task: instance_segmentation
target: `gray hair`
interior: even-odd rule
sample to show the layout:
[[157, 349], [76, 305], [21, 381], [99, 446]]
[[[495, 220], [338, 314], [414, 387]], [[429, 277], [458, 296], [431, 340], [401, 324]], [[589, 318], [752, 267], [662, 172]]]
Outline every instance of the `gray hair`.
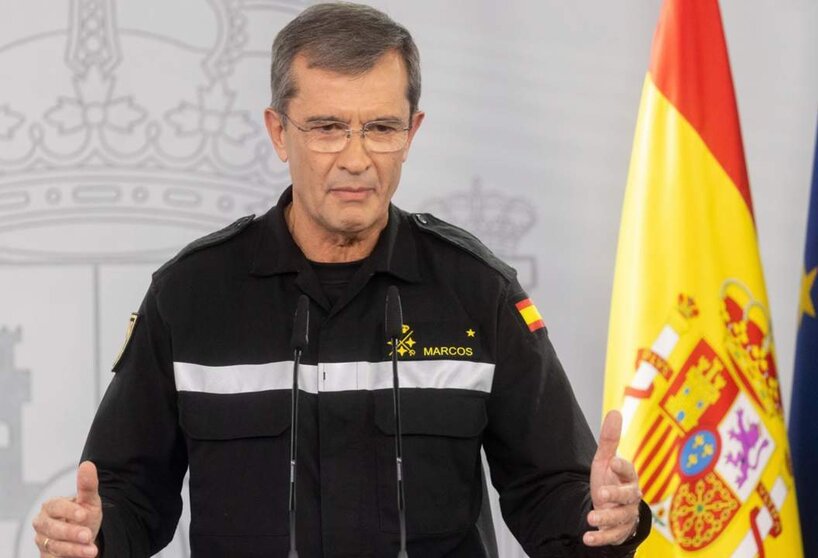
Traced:
[[407, 70], [408, 84], [406, 94], [412, 115], [417, 111], [420, 96], [421, 84], [419, 52], [408, 30], [381, 12], [369, 6], [344, 2], [316, 4], [306, 9], [280, 31], [276, 37], [272, 46], [271, 79], [271, 107], [279, 112], [286, 112], [289, 100], [297, 94], [297, 86], [292, 75], [292, 62], [298, 54], [304, 54], [308, 59], [309, 67], [322, 69], [353, 76], [357, 76], [369, 71], [388, 50], [395, 50], [400, 54]]

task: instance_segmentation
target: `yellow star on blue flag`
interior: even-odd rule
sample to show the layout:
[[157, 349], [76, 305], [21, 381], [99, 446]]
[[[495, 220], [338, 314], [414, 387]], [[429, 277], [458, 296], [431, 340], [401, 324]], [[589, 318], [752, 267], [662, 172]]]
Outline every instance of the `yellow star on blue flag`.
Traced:
[[811, 294], [818, 270], [818, 266], [812, 268], [809, 272], [805, 271], [802, 279], [799, 306], [799, 326], [804, 315], [814, 318], [816, 317], [816, 313], [814, 301]]

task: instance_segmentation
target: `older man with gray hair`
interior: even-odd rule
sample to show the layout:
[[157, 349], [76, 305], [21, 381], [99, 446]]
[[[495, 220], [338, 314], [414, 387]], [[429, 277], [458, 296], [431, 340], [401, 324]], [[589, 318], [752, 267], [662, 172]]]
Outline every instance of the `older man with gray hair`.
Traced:
[[[292, 183], [268, 214], [248, 217], [191, 244], [155, 273], [92, 426], [77, 475], [77, 496], [47, 501], [34, 521], [35, 541], [43, 556], [143, 557], [159, 552], [171, 539], [180, 516], [182, 479], [190, 470], [191, 550], [195, 558], [292, 556], [331, 557], [395, 556], [400, 551], [415, 557], [495, 557], [479, 451], [484, 447], [505, 521], [530, 556], [629, 557], [650, 531], [650, 511], [642, 501], [633, 465], [616, 455], [622, 420], [616, 411], [607, 416], [596, 444], [551, 345], [542, 319], [510, 269], [471, 235], [428, 214], [408, 214], [391, 204], [413, 139], [425, 117], [418, 108], [421, 86], [418, 51], [408, 31], [374, 8], [342, 3], [309, 7], [279, 32], [272, 48], [272, 102], [264, 117], [277, 156], [289, 166]], [[384, 336], [384, 300], [399, 288], [403, 310], [395, 335]], [[310, 317], [294, 357], [292, 318], [299, 296]], [[402, 447], [402, 474], [396, 479], [396, 447]], [[293, 363], [301, 360], [296, 391], [293, 387]], [[394, 379], [390, 360], [401, 361]]]

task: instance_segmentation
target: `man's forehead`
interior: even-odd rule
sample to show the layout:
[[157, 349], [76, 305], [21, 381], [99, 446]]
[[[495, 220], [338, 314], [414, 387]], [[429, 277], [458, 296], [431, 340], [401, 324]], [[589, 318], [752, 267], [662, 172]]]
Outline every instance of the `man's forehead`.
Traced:
[[296, 94], [290, 101], [291, 110], [302, 111], [303, 116], [332, 116], [345, 120], [361, 116], [367, 119], [394, 116], [404, 119], [408, 116], [409, 104], [406, 94], [408, 78], [405, 64], [401, 56], [395, 51], [388, 51], [368, 71], [353, 75], [311, 66], [310, 58], [302, 53], [294, 58], [292, 68], [292, 75], [295, 84]]

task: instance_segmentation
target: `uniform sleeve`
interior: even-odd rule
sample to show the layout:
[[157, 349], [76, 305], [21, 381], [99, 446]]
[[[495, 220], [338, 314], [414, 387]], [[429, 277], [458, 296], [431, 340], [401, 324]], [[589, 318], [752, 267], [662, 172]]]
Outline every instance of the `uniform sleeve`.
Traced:
[[141, 557], [155, 554], [171, 541], [182, 509], [181, 486], [187, 466], [186, 448], [177, 421], [177, 401], [173, 371], [170, 335], [157, 307], [155, 288], [152, 284], [141, 306], [131, 337], [115, 367], [115, 374], [98, 409], [86, 442], [82, 459], [94, 461], [98, 470], [103, 510], [103, 519], [100, 534], [104, 557]]
[[582, 533], [592, 529], [585, 520], [592, 507], [589, 484], [590, 467], [596, 448], [596, 443], [548, 337], [546, 328], [534, 322], [530, 328], [515, 304], [528, 298], [516, 282], [508, 290], [499, 310], [496, 370], [488, 407], [489, 423], [483, 440], [493, 483], [499, 493], [502, 513], [508, 527], [531, 558], [550, 557], [628, 557], [650, 530], [650, 510], [643, 502], [640, 511], [640, 528], [636, 537], [619, 546], [587, 547], [582, 543]]

